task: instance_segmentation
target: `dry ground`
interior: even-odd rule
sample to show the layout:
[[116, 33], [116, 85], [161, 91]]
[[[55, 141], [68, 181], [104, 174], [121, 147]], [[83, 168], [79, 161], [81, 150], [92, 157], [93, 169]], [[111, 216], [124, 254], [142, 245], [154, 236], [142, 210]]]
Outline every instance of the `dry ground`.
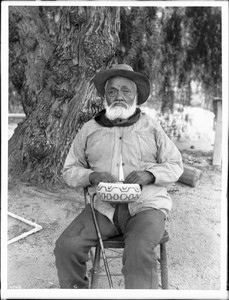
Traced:
[[[205, 153], [193, 150], [193, 152], [187, 151], [182, 151], [184, 161], [203, 170], [203, 175], [197, 187], [193, 188], [176, 182], [178, 191], [171, 193], [173, 200], [173, 208], [167, 226], [170, 236], [170, 240], [167, 244], [168, 254], [169, 282], [169, 288], [175, 290], [215, 290], [220, 289], [220, 249], [221, 233], [220, 229], [221, 223], [220, 215], [221, 205], [221, 171], [212, 167], [209, 163], [212, 153]], [[61, 190], [56, 193], [49, 192], [33, 187], [20, 184], [9, 189], [8, 206], [9, 211], [41, 225], [42, 230], [8, 246], [8, 289], [53, 289], [59, 287], [53, 252], [55, 242], [60, 234], [84, 206], [82, 190], [78, 194], [73, 190]], [[10, 217], [8, 227], [9, 239], [31, 228]], [[123, 278], [119, 277], [115, 282], [115, 288], [123, 288]], [[100, 281], [100, 288], [108, 288], [106, 277]], [[113, 268], [120, 269], [120, 264], [112, 262]]]

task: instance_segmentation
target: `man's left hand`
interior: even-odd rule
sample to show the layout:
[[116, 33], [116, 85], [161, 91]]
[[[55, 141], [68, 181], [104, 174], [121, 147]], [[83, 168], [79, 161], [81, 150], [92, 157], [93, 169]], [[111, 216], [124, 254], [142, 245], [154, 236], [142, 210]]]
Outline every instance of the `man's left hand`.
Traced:
[[154, 183], [155, 181], [155, 176], [151, 173], [147, 171], [133, 171], [128, 175], [124, 181], [124, 183], [133, 183], [141, 185], [146, 185], [150, 183]]

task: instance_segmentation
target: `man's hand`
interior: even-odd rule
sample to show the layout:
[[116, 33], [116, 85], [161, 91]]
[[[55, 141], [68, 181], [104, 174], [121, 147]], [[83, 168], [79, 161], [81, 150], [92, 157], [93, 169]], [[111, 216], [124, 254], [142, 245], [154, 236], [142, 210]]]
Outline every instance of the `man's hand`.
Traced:
[[103, 172], [94, 172], [90, 174], [89, 179], [89, 180], [93, 186], [97, 186], [100, 182], [115, 182], [115, 180], [109, 173]]
[[124, 182], [125, 183], [133, 183], [141, 185], [146, 185], [150, 183], [154, 183], [155, 181], [155, 176], [151, 173], [147, 171], [133, 171], [127, 176]]

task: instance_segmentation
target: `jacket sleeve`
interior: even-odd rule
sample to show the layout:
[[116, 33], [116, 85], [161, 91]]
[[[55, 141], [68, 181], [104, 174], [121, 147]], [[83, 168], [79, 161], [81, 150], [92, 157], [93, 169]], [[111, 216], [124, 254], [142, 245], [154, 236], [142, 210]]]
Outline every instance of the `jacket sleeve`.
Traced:
[[155, 177], [155, 185], [161, 185], [175, 182], [179, 179], [183, 172], [183, 167], [182, 158], [181, 154], [175, 145], [171, 140], [165, 133], [160, 126], [155, 134], [157, 143], [157, 163], [147, 163], [146, 170], [152, 173]]
[[66, 183], [70, 186], [78, 188], [81, 187], [85, 187], [92, 184], [89, 181], [89, 175], [94, 171], [90, 169], [90, 168], [87, 161], [85, 153], [86, 145], [86, 131], [84, 126], [83, 126], [74, 139], [69, 151], [68, 155], [67, 155], [63, 170], [63, 177]]

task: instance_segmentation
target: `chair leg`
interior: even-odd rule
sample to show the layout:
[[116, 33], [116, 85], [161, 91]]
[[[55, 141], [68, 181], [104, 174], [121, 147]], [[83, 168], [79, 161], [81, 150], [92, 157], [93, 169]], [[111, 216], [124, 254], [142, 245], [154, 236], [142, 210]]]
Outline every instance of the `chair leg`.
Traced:
[[166, 247], [166, 243], [162, 243], [161, 245], [160, 243], [160, 254], [161, 270], [161, 279], [162, 289], [168, 289], [168, 273], [167, 260]]
[[99, 278], [98, 274], [100, 270], [99, 271], [100, 267], [101, 250], [101, 249], [99, 245], [97, 245], [95, 251], [94, 259], [93, 264], [92, 274], [91, 279], [91, 289], [98, 289], [98, 282]]

